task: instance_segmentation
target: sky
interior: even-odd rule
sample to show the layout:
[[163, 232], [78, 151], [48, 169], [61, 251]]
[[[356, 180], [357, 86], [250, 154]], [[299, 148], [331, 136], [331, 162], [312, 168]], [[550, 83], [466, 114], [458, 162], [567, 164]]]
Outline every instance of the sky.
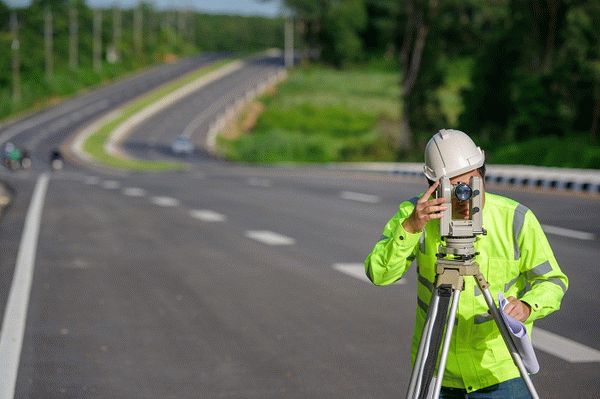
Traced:
[[[200, 11], [215, 13], [275, 16], [281, 14], [281, 0], [272, 0], [264, 2], [256, 0], [147, 0], [158, 8], [193, 8]], [[115, 5], [120, 5], [124, 7], [130, 7], [138, 3], [138, 0], [87, 0], [88, 5], [92, 7], [109, 7]], [[11, 6], [25, 6], [29, 4], [31, 0], [4, 0], [5, 3]]]

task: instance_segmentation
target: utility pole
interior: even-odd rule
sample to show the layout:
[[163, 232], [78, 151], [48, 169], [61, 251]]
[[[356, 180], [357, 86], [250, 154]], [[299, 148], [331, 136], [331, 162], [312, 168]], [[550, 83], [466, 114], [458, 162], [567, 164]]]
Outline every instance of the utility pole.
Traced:
[[189, 29], [190, 38], [190, 42], [192, 43], [194, 47], [196, 47], [198, 43], [197, 42], [196, 30], [198, 21], [197, 19], [197, 15], [190, 7], [188, 10], [189, 17], [191, 21]]
[[53, 77], [53, 18], [52, 13], [49, 7], [50, 6], [46, 6], [44, 12], [44, 24], [45, 62], [45, 66], [46, 78], [49, 82]]
[[135, 52], [138, 57], [142, 55], [143, 47], [143, 4], [141, 1], [134, 10], [134, 16], [133, 14], [134, 22], [134, 30], [133, 34], [134, 44], [134, 48]]
[[284, 55], [285, 67], [289, 68], [293, 67], [294, 63], [294, 22], [292, 18], [287, 18], [285, 24], [285, 50]]
[[98, 73], [101, 71], [102, 61], [101, 62], [102, 54], [102, 11], [99, 9], [94, 9], [93, 12], [93, 67], [95, 72]]
[[72, 4], [69, 9], [69, 66], [71, 70], [77, 70], [78, 66], [78, 27], [78, 11]]
[[17, 16], [16, 12], [12, 11], [10, 15], [10, 25], [12, 40], [11, 48], [12, 52], [12, 99], [13, 103], [19, 103], [22, 97], [21, 92], [20, 65], [20, 61], [19, 54], [20, 44], [18, 36], [18, 29], [19, 31]]

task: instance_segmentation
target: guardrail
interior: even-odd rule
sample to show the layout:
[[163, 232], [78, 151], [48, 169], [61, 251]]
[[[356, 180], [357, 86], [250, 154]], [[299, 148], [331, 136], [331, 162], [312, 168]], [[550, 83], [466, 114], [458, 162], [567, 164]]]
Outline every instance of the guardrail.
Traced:
[[[486, 165], [486, 182], [502, 185], [538, 188], [552, 190], [561, 190], [593, 194], [600, 194], [600, 170], [594, 169], [582, 169], [560, 168], [520, 165]], [[405, 176], [420, 177], [424, 178], [423, 171], [421, 163], [350, 163], [346, 164], [331, 164], [331, 168], [347, 170], [386, 173]]]

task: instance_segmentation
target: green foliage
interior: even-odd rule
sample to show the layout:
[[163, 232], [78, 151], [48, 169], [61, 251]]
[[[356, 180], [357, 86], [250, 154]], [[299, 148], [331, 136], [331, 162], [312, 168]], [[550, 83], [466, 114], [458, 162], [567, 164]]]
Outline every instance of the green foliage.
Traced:
[[[441, 2], [420, 1], [368, 0], [345, 2], [330, 0], [286, 0], [285, 4], [295, 13], [306, 48], [321, 50], [321, 60], [338, 67], [362, 61], [366, 55], [383, 59], [413, 60], [412, 65], [401, 62], [400, 66], [414, 65], [417, 72], [414, 86], [402, 100], [416, 150], [408, 153], [419, 152], [432, 133], [443, 127], [459, 128], [474, 136], [478, 142], [494, 147], [529, 142], [545, 137], [581, 138], [596, 146], [600, 141], [600, 18], [600, 2], [580, 0], [528, 1], [503, 0], [492, 2], [477, 0], [448, 0]], [[417, 26], [427, 33], [421, 57], [414, 58], [416, 46]], [[356, 24], [344, 13], [353, 7]], [[591, 165], [582, 158], [581, 165]], [[399, 78], [405, 78], [397, 67]], [[558, 163], [563, 158], [553, 157]]]
[[502, 145], [495, 149], [486, 153], [487, 157], [487, 162], [499, 164], [529, 164], [545, 166], [557, 166], [577, 168], [589, 168], [600, 169], [600, 145], [590, 143], [586, 137], [578, 136], [566, 138], [554, 136], [539, 138], [516, 143]]
[[266, 48], [281, 47], [284, 40], [283, 35], [284, 21], [278, 17], [272, 19], [253, 16], [244, 17], [228, 15], [218, 15], [196, 14], [196, 29], [195, 39], [199, 49], [209, 51], [252, 51], [261, 50]]
[[323, 47], [323, 59], [332, 63], [339, 67], [349, 62], [356, 61], [362, 57], [362, 42], [358, 32], [363, 30], [366, 24], [366, 11], [362, 0], [348, 0], [341, 2], [332, 2], [327, 9], [323, 19], [322, 39]]
[[261, 99], [268, 107], [259, 118], [253, 132], [232, 141], [220, 139], [220, 147], [229, 159], [248, 162], [311, 162], [362, 161], [376, 159], [393, 160], [394, 155], [387, 136], [398, 125], [398, 108], [396, 104], [398, 88], [395, 73], [374, 70], [347, 70], [341, 71], [320, 67], [311, 67], [295, 71], [286, 83], [282, 85], [275, 96]]

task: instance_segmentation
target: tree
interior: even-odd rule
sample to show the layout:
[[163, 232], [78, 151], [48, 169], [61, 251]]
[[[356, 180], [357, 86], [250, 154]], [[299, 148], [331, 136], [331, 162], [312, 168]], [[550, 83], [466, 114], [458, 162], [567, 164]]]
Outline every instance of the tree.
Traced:
[[414, 136], [410, 118], [411, 114], [410, 103], [410, 98], [412, 94], [420, 72], [422, 59], [425, 46], [432, 24], [437, 14], [438, 0], [406, 0], [405, 28], [399, 55], [400, 63], [402, 70], [401, 88], [402, 102], [402, 109], [401, 124], [395, 146], [402, 152], [407, 152], [413, 150], [414, 146]]
[[361, 59], [363, 55], [362, 41], [360, 35], [361, 31], [366, 27], [366, 12], [364, 4], [362, 0], [346, 0], [344, 1], [331, 1], [326, 7], [321, 28], [321, 39], [323, 51], [322, 56], [323, 60], [331, 63], [338, 67], [342, 66], [348, 62], [356, 61]]

